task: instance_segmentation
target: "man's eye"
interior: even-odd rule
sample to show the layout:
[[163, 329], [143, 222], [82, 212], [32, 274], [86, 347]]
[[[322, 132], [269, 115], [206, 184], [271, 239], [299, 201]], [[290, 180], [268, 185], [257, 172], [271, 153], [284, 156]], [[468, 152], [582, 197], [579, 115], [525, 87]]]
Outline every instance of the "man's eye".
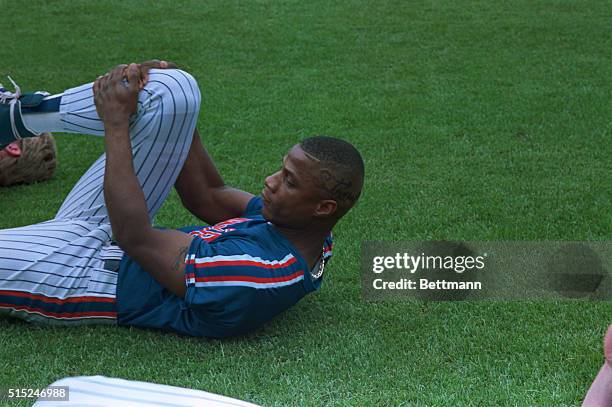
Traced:
[[285, 182], [288, 186], [293, 187], [296, 185], [292, 182], [286, 177], [285, 178]]

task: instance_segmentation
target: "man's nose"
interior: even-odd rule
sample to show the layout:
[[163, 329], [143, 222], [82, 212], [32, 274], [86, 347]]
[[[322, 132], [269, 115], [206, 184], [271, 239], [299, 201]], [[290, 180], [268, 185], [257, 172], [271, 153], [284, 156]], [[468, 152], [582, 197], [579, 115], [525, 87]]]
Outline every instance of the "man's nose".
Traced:
[[278, 184], [277, 178], [278, 172], [267, 176], [264, 183], [264, 186], [273, 192], [275, 192], [277, 188]]

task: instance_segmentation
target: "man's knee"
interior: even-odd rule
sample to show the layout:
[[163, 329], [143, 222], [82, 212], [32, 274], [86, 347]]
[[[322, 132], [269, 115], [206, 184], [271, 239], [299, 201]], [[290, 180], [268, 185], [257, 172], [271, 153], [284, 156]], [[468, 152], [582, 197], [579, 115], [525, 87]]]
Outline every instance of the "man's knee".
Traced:
[[161, 97], [163, 103], [168, 105], [167, 111], [174, 111], [174, 113], [198, 114], [200, 108], [201, 96], [197, 82], [192, 75], [184, 71], [177, 69], [152, 69], [149, 73], [149, 81], [145, 87], [146, 90], [155, 94]]

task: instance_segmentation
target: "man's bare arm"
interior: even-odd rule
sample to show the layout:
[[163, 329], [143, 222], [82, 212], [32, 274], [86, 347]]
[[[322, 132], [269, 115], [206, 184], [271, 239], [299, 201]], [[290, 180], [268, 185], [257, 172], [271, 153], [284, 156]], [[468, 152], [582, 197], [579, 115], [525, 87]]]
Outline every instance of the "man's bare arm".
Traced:
[[[175, 187], [185, 207], [198, 218], [209, 224], [214, 224], [227, 219], [240, 216], [245, 210], [249, 201], [254, 195], [225, 185], [223, 180], [207, 151], [202, 145], [198, 131], [195, 130], [192, 143], [186, 161], [176, 182]], [[140, 75], [139, 82], [140, 90], [147, 83], [149, 70], [153, 68], [162, 69], [178, 67], [174, 63], [160, 60], [149, 60], [138, 65]]]
[[129, 117], [135, 112], [139, 83], [138, 69], [135, 65], [128, 68], [128, 85], [124, 86], [122, 82], [125, 66], [120, 66], [104, 77], [97, 80], [94, 84], [94, 94], [97, 111], [104, 123], [105, 133], [106, 162], [104, 184], [105, 199], [113, 232], [120, 247], [137, 262], [162, 285], [177, 296], [184, 297], [186, 290], [184, 280], [185, 256], [193, 237], [182, 232], [171, 230], [157, 230], [151, 227], [144, 195], [133, 169], [132, 154], [129, 135]]
[[226, 186], [220, 174], [211, 158], [201, 142], [197, 129], [193, 136], [191, 147], [184, 165], [175, 184], [176, 189], [184, 206], [197, 217], [209, 224], [214, 224], [224, 220], [240, 216], [245, 210], [253, 194], [241, 190]]

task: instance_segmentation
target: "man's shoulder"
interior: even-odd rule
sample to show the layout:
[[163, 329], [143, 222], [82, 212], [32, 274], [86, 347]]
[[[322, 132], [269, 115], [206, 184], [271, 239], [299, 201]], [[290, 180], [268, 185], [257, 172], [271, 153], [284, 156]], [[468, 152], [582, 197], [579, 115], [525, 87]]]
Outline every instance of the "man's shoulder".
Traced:
[[261, 215], [262, 207], [263, 209], [263, 204], [262, 197], [260, 196], [253, 196], [250, 201], [249, 201], [245, 210], [243, 214], [243, 216], [250, 216]]

